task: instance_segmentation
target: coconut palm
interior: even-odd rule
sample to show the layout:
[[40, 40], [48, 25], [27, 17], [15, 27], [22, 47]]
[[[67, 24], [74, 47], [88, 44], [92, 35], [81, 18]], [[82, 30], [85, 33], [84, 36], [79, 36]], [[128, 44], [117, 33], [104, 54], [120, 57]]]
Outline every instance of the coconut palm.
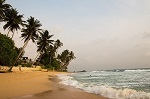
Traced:
[[33, 62], [35, 62], [40, 53], [41, 53], [45, 52], [45, 54], [50, 45], [53, 45], [54, 40], [52, 40], [50, 39], [54, 36], [53, 35], [49, 35], [49, 34], [48, 30], [46, 30], [41, 32], [40, 31], [40, 36], [37, 43], [37, 47], [38, 47], [37, 51], [38, 53], [36, 57]]
[[[39, 28], [42, 26], [40, 22], [40, 20], [39, 22], [36, 18], [35, 20], [34, 17], [30, 17], [29, 19], [28, 17], [27, 23], [26, 23], [24, 28], [22, 30], [23, 34], [22, 32], [21, 38], [25, 39], [24, 40], [24, 47], [23, 45], [22, 49], [19, 54], [15, 62], [14, 61], [14, 65], [19, 58], [23, 51], [27, 45], [30, 39], [31, 40], [33, 41], [31, 42], [35, 42], [35, 41], [38, 37], [38, 33], [39, 33], [41, 29]], [[13, 66], [11, 66], [9, 70], [10, 72], [12, 70]]]
[[72, 50], [69, 54], [69, 59], [70, 61], [76, 58], [73, 51]]
[[47, 58], [49, 58], [49, 60], [48, 64], [52, 65], [52, 63], [57, 57], [56, 52], [57, 54], [57, 49], [63, 45], [63, 44], [64, 43], [60, 42], [59, 38], [58, 40], [52, 42], [56, 42], [52, 45], [52, 43], [46, 50], [45, 54], [49, 55], [48, 56]]
[[63, 46], [63, 43], [58, 39], [57, 39], [54, 44], [55, 53], [55, 57], [57, 57], [57, 49], [62, 46]]
[[64, 50], [61, 55], [61, 61], [64, 63], [68, 62], [67, 61], [67, 59], [69, 55], [69, 50]]
[[69, 54], [69, 50], [64, 50], [61, 54], [56, 57], [60, 60], [61, 66], [60, 67], [60, 71], [62, 71], [67, 65], [69, 59], [68, 58]]
[[12, 8], [8, 10], [9, 11], [5, 13], [4, 23], [5, 22], [7, 23], [3, 26], [4, 30], [7, 29], [8, 29], [8, 32], [7, 37], [10, 31], [13, 33], [11, 38], [13, 38], [14, 32], [18, 30], [19, 28], [20, 30], [20, 26], [23, 26], [24, 21], [22, 20], [23, 16], [24, 15], [19, 15], [18, 11], [15, 9]]
[[67, 67], [72, 59], [76, 59], [75, 58], [73, 51], [69, 52], [69, 50], [65, 50], [60, 54], [62, 55], [58, 55], [58, 57], [61, 61], [61, 66], [60, 70], [62, 71], [63, 69], [67, 69]]
[[22, 38], [23, 38], [26, 45], [27, 45], [29, 40], [33, 40], [31, 41], [35, 43], [35, 39], [36, 41], [39, 36], [38, 35], [38, 34], [41, 30], [40, 27], [42, 26], [40, 22], [40, 20], [39, 22], [36, 18], [35, 20], [34, 17], [30, 17], [29, 19], [28, 17], [27, 24], [25, 24], [25, 28], [22, 29], [23, 34], [22, 32], [21, 37]]
[[6, 4], [5, 1], [7, 0], [0, 0], [0, 22], [2, 22], [5, 16], [5, 14], [11, 6], [10, 4]]
[[56, 49], [57, 49], [62, 46], [63, 46], [63, 43], [58, 39], [56, 40], [54, 45]]
[[54, 59], [56, 50], [55, 49], [53, 45], [50, 45], [47, 51], [48, 51], [49, 59], [49, 63], [51, 66], [53, 59]]

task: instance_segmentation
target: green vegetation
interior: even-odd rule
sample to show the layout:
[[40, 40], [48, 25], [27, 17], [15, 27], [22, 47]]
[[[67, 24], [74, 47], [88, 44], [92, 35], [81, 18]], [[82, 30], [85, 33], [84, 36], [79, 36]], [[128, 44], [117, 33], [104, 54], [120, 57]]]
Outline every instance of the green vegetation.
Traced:
[[16, 58], [19, 52], [18, 49], [19, 51], [19, 49], [15, 47], [14, 43], [11, 38], [7, 37], [7, 36], [0, 33], [0, 65], [4, 66], [8, 65], [7, 66], [13, 65], [13, 62]]
[[3, 22], [6, 14], [11, 7], [11, 5], [10, 4], [6, 4], [5, 1], [6, 0], [0, 0], [0, 22]]
[[54, 40], [50, 40], [50, 38], [54, 35], [49, 35], [49, 33], [46, 29], [45, 31], [40, 32], [40, 36], [37, 42], [37, 47], [38, 47], [37, 51], [38, 53], [35, 59], [33, 60], [36, 61], [37, 57], [38, 59], [39, 54], [43, 55], [41, 54], [46, 53], [50, 45], [51, 46], [53, 44]]
[[[55, 40], [50, 39], [55, 35], [51, 35], [48, 30], [43, 30], [39, 28], [43, 25], [38, 20], [31, 16], [25, 21], [23, 19], [23, 15], [20, 15], [17, 10], [13, 8], [10, 4], [6, 4], [5, 1], [7, 0], [0, 0], [0, 22], [4, 22], [5, 23], [3, 27], [5, 31], [7, 28], [8, 32], [7, 36], [2, 34], [0, 34], [0, 65], [5, 65], [10, 66], [9, 70], [7, 71], [11, 71], [14, 65], [17, 64], [22, 64], [22, 66], [25, 66], [30, 67], [34, 64], [35, 65], [41, 65], [42, 67], [43, 68], [51, 70], [63, 71], [67, 71], [67, 67], [71, 61], [71, 60], [75, 59], [75, 57], [73, 51], [65, 50], [60, 54], [57, 53], [59, 48], [62, 46], [63, 46], [63, 44], [59, 39]], [[38, 53], [34, 60], [26, 63], [23, 62], [22, 57], [25, 52], [24, 51], [25, 48], [30, 40], [37, 45], [37, 53]], [[15, 31], [17, 31], [20, 30], [22, 34], [21, 33], [21, 38], [23, 38], [24, 42], [24, 44], [22, 48], [19, 48], [15, 47], [15, 44], [13, 40], [12, 39]], [[8, 36], [9, 32], [12, 32], [12, 36], [10, 39]]]
[[4, 29], [8, 29], [8, 32], [7, 37], [10, 31], [13, 33], [11, 38], [13, 38], [14, 32], [15, 31], [16, 31], [21, 28], [19, 27], [24, 25], [23, 24], [24, 21], [22, 20], [23, 16], [24, 15], [18, 15], [18, 11], [15, 9], [12, 8], [8, 10], [4, 18], [4, 22], [6, 23], [3, 27]]

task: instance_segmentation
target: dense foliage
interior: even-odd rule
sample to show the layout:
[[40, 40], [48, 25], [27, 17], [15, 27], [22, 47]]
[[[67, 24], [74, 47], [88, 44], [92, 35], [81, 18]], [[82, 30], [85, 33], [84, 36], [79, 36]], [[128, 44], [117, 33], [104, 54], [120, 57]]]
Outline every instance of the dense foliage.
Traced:
[[15, 47], [14, 43], [11, 38], [7, 37], [7, 36], [0, 33], [0, 65], [3, 65], [1, 66], [6, 65], [4, 66], [8, 65], [8, 66], [12, 65], [16, 58], [19, 52], [18, 49], [19, 51], [19, 49]]
[[11, 5], [5, 3], [5, 0], [0, 0], [0, 21], [1, 23], [4, 19], [6, 15], [6, 14], [11, 7]]
[[[38, 20], [31, 16], [25, 21], [23, 21], [23, 15], [20, 15], [19, 12], [10, 5], [5, 3], [6, 0], [0, 0], [0, 22], [4, 22], [4, 27], [3, 25], [4, 30], [8, 29], [8, 33], [7, 36], [2, 34], [0, 34], [0, 65], [6, 65], [10, 66], [9, 70], [7, 71], [11, 71], [13, 67], [17, 62], [21, 64], [23, 64], [23, 66], [32, 66], [33, 64], [40, 65], [44, 68], [49, 69], [51, 69], [59, 71], [67, 71], [67, 67], [69, 64], [71, 60], [75, 58], [73, 51], [65, 50], [60, 54], [57, 54], [58, 49], [62, 46], [63, 46], [63, 44], [59, 39], [55, 40], [52, 40], [53, 35], [50, 35], [49, 31], [40, 29], [40, 28], [42, 25], [39, 20]], [[25, 49], [28, 44], [28, 43], [31, 39], [32, 41], [32, 42], [37, 44], [37, 53], [38, 53], [33, 62], [32, 60], [31, 60], [26, 63], [23, 62], [27, 60], [22, 59]], [[21, 37], [24, 41], [24, 46], [19, 49], [16, 47], [15, 46], [14, 42], [12, 39], [15, 32], [15, 31], [19, 31], [17, 30], [21, 30], [22, 34], [21, 33]], [[10, 39], [8, 36], [9, 32], [12, 32], [12, 36]]]
[[74, 53], [73, 52], [68, 50], [64, 50], [60, 55], [59, 53], [56, 57], [55, 52], [53, 54], [52, 51], [47, 52], [43, 54], [42, 55], [40, 59], [40, 63], [43, 64], [44, 64], [45, 68], [56, 69], [54, 70], [61, 71], [67, 71], [67, 67], [72, 59], [75, 59]]

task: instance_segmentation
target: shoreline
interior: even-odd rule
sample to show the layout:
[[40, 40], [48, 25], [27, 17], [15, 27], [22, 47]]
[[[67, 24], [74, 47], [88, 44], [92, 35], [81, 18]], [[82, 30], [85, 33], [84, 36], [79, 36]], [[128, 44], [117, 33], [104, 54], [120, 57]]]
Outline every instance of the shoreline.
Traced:
[[59, 84], [60, 81], [56, 75], [57, 74], [63, 74], [59, 72], [45, 72], [29, 70], [26, 71], [24, 70], [21, 72], [6, 73], [0, 74], [0, 99], [51, 99], [83, 99], [109, 99], [98, 95], [89, 93], [83, 91], [72, 87]]
[[17, 97], [30, 94], [35, 94], [40, 92], [43, 91], [49, 90], [50, 82], [47, 78], [48, 72], [34, 71], [26, 71], [18, 72], [20, 71], [16, 72], [17, 71], [10, 73], [4, 73], [0, 74], [0, 99], [8, 99]]
[[24, 96], [16, 98], [14, 99], [51, 99], [49, 98], [54, 99], [109, 99], [104, 97], [103, 97], [99, 95], [88, 93], [83, 91], [79, 89], [78, 89], [68, 86], [60, 84], [59, 85], [60, 80], [56, 77], [58, 76], [54, 76], [54, 75], [49, 78], [52, 82], [51, 86], [52, 86], [54, 87], [50, 90], [49, 90], [39, 93], [31, 95]]

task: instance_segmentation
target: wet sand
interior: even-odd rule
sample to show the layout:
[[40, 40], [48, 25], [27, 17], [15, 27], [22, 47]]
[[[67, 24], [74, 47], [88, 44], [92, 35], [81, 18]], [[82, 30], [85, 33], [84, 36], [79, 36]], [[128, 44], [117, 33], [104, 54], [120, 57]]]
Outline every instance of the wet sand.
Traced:
[[78, 89], [77, 89], [67, 86], [58, 83], [60, 81], [55, 74], [61, 74], [58, 72], [45, 72], [29, 70], [24, 70], [21, 72], [6, 73], [0, 74], [0, 99], [109, 99], [107, 98], [101, 97], [101, 96], [84, 92]]
[[63, 85], [58, 83], [59, 81], [56, 76], [49, 76], [49, 80], [52, 82], [51, 85], [52, 87], [50, 88], [52, 89], [41, 93], [40, 93], [32, 95], [22, 96], [24, 97], [19, 97], [16, 99], [107, 99], [109, 98], [105, 98], [101, 96], [97, 95], [84, 92], [81, 90], [77, 89], [67, 86]]

